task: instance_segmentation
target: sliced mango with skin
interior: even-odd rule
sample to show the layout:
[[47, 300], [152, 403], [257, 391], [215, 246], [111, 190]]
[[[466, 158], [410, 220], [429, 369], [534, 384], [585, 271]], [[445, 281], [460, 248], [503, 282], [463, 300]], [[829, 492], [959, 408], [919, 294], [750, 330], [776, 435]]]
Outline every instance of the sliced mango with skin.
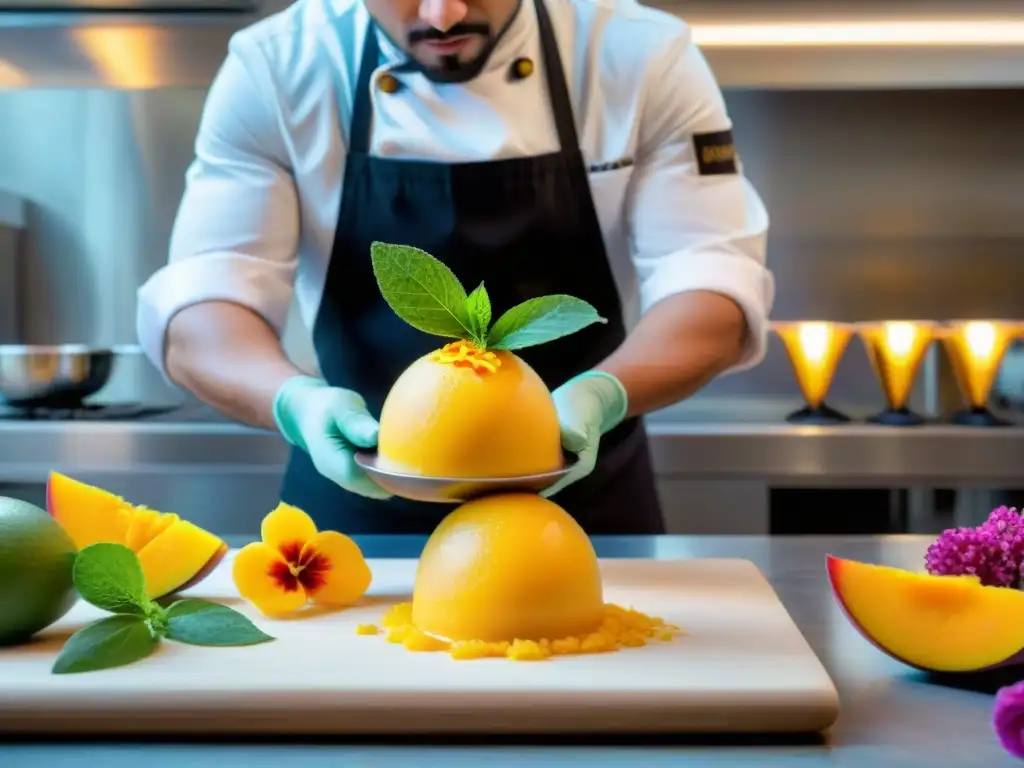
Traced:
[[209, 564], [219, 562], [227, 552], [227, 546], [220, 538], [187, 521], [178, 520], [154, 538], [136, 554], [147, 577], [147, 589], [150, 597], [154, 598], [183, 589], [196, 583], [212, 569]]
[[853, 625], [867, 640], [883, 652], [907, 665], [932, 672], [976, 672], [1024, 662], [1024, 592], [1006, 587], [983, 586], [976, 577], [931, 575], [889, 566], [860, 562], [828, 555], [826, 562], [832, 591], [840, 607]]
[[54, 472], [50, 474], [47, 492], [48, 511], [69, 535], [79, 550], [96, 543], [107, 542], [123, 544], [137, 554], [145, 576], [149, 598], [154, 599], [188, 588], [206, 577], [228, 552], [228, 546], [220, 538], [200, 527], [181, 519], [178, 515], [135, 506], [114, 494]]

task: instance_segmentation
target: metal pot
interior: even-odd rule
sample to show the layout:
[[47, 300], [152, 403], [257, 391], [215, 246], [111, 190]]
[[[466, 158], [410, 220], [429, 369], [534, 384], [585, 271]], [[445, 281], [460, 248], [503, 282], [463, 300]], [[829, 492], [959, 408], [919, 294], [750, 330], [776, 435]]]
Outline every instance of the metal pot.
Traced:
[[0, 345], [0, 402], [18, 408], [79, 408], [85, 399], [100, 391], [110, 380], [116, 357], [128, 354], [141, 354], [141, 347], [134, 346], [99, 347], [77, 344], [51, 346], [32, 346]]

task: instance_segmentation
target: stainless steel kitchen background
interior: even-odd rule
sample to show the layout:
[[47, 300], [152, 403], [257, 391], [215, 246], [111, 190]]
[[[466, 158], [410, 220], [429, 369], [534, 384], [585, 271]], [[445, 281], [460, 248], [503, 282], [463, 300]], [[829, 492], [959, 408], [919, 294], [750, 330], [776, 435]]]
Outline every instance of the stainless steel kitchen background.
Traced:
[[[748, 50], [706, 49], [724, 84], [744, 167], [764, 197], [772, 218], [769, 261], [777, 280], [775, 319], [1024, 318], [1019, 298], [1024, 281], [1024, 115], [1024, 39], [1013, 58], [991, 49], [957, 68], [878, 50], [825, 67], [808, 53], [777, 51], [771, 60], [754, 60]], [[149, 36], [120, 38], [130, 48], [147, 40], [161, 50], [135, 50], [120, 83], [112, 74], [38, 65], [28, 80], [15, 64], [32, 44], [32, 34], [5, 22], [0, 12], [0, 342], [133, 344], [136, 288], [166, 260], [167, 246], [207, 87], [230, 30], [252, 20], [238, 15], [187, 20], [198, 32], [176, 48], [159, 34], [171, 18], [149, 17]], [[273, 463], [238, 470], [243, 461], [221, 456], [222, 462], [205, 473], [190, 465], [186, 473], [151, 465], [139, 471], [84, 475], [151, 506], [172, 508], [220, 531], [250, 531], [277, 493]], [[786, 483], [770, 478], [718, 479], [661, 461], [662, 489], [672, 530], [753, 533], [769, 527], [767, 487]], [[767, 360], [754, 370], [717, 380], [688, 403], [650, 417], [663, 433], [695, 417], [707, 422], [777, 421], [801, 400], [782, 346], [774, 338]], [[185, 414], [205, 423], [215, 418], [167, 384], [143, 360], [125, 360], [100, 399], [109, 402], [182, 402]], [[883, 398], [859, 341], [852, 341], [836, 375], [830, 402], [855, 414], [880, 409]], [[914, 408], [931, 411], [958, 398], [945, 360], [934, 348], [914, 394]], [[28, 478], [16, 456], [0, 455], [0, 493], [39, 498], [39, 477]], [[758, 8], [798, 13], [801, 3], [715, 4], [716, 19]], [[314, 366], [306, 333], [293, 321], [285, 338], [299, 364]], [[712, 14], [708, 3], [679, 3], [671, 8], [697, 21]], [[1008, 393], [1023, 388], [1009, 363], [1000, 386]], [[713, 520], [690, 512], [711, 505], [721, 510]], [[877, 483], [883, 494], [899, 484], [886, 477]], [[937, 527], [942, 519], [917, 520], [918, 527]], [[262, 14], [288, 3], [279, 2], [259, 7]], [[930, 492], [922, 503], [925, 517], [934, 498]], [[117, 440], [93, 450], [119, 450]], [[948, 485], [971, 484], [953, 475]], [[246, 500], [223, 504], [234, 493]]]

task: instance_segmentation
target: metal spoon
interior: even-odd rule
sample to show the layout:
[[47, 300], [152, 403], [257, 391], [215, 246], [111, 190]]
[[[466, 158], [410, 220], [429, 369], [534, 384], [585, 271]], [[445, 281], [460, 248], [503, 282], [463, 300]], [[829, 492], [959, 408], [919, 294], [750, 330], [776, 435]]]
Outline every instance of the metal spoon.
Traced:
[[358, 452], [355, 456], [356, 463], [383, 489], [396, 496], [417, 501], [435, 503], [461, 503], [487, 494], [520, 492], [529, 493], [539, 493], [549, 488], [570, 472], [577, 459], [575, 455], [567, 454], [563, 468], [547, 473], [505, 478], [441, 478], [401, 473], [379, 467], [377, 452]]

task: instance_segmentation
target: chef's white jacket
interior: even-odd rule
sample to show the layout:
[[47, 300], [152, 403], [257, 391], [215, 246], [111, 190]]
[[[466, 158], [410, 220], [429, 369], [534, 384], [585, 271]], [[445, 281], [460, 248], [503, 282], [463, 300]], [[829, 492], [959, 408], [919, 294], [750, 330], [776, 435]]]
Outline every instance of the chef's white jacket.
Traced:
[[[140, 287], [137, 320], [140, 343], [161, 372], [167, 323], [184, 307], [210, 300], [231, 301], [252, 309], [281, 333], [294, 298], [303, 321], [310, 329], [317, 313], [336, 229], [355, 81], [369, 18], [361, 0], [298, 0], [294, 5], [237, 33], [208, 94], [170, 246], [169, 262]], [[628, 0], [546, 0], [560, 47], [593, 196], [627, 320], [660, 300], [684, 290], [711, 290], [733, 298], [744, 310], [752, 332], [737, 370], [755, 365], [763, 357], [775, 283], [764, 263], [768, 217], [760, 197], [742, 173], [701, 175], [694, 148], [694, 135], [732, 128], [720, 90], [684, 21]], [[558, 149], [543, 72], [535, 6], [525, 1], [480, 76], [465, 84], [434, 84], [417, 73], [395, 72], [401, 87], [394, 94], [373, 88], [372, 154], [381, 156], [457, 162], [540, 154]], [[381, 35], [383, 62], [373, 80], [402, 62], [401, 53]], [[507, 76], [512, 63], [523, 56], [537, 63], [533, 76], [517, 81]], [[599, 165], [633, 160], [611, 171]]]

